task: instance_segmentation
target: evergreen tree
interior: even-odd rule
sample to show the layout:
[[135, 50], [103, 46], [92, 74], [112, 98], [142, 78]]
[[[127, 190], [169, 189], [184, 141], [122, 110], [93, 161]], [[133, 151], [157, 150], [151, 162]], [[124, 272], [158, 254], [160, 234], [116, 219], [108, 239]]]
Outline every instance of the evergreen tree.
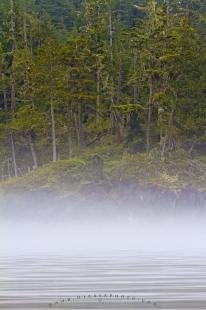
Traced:
[[191, 154], [197, 145], [203, 144], [205, 140], [206, 112], [206, 77], [205, 73], [206, 9], [205, 1], [199, 0], [178, 1], [174, 0], [130, 0], [126, 1], [116, 0], [81, 0], [77, 1], [65, 0], [1, 0], [0, 7], [0, 157], [5, 176], [18, 176], [32, 167], [36, 167], [51, 160], [56, 161], [60, 158], [69, 158], [79, 155], [102, 142], [109, 145], [119, 144], [127, 151], [151, 153], [155, 148], [162, 160], [178, 149], [184, 149]]

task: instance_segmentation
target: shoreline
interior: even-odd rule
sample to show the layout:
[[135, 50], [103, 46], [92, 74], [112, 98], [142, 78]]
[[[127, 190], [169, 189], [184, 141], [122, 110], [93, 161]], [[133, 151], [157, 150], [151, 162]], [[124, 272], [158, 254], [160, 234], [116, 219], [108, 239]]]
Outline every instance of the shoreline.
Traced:
[[179, 309], [196, 310], [205, 309], [206, 299], [201, 301], [160, 301], [155, 305], [151, 302], [147, 302], [143, 303], [135, 301], [136, 302], [129, 302], [125, 303], [112, 301], [114, 302], [82, 302], [71, 304], [66, 303], [64, 304], [52, 305], [52, 306], [47, 303], [37, 303], [39, 302], [33, 303], [0, 303], [1, 310], [25, 309], [30, 310], [57, 309], [55, 310], [62, 309], [105, 309], [109, 310], [116, 309], [168, 309], [181, 310]]

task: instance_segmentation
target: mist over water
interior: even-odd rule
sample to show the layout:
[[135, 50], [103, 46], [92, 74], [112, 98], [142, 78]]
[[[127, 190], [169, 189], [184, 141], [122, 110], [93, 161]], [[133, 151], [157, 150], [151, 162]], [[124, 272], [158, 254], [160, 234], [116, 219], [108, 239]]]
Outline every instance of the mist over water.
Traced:
[[80, 201], [79, 205], [74, 206], [72, 202], [66, 202], [59, 200], [46, 199], [37, 201], [27, 198], [21, 201], [13, 197], [7, 203], [2, 201], [1, 214], [0, 232], [3, 237], [0, 244], [0, 249], [1, 253], [10, 254], [33, 253], [68, 253], [73, 250], [79, 250], [83, 251], [90, 250], [112, 249], [121, 250], [161, 251], [178, 251], [191, 253], [202, 252], [206, 251], [206, 221], [203, 213], [195, 210], [188, 212], [182, 213], [177, 210], [162, 212], [163, 206], [158, 210], [153, 211], [153, 206], [135, 210], [131, 205], [125, 205], [125, 208], [121, 208], [117, 205], [100, 201], [94, 202], [90, 205]]
[[[88, 296], [98, 294], [103, 294], [115, 296], [133, 296], [141, 301], [129, 306], [138, 309], [153, 309], [159, 307], [165, 309], [203, 309], [206, 304], [206, 224], [204, 207], [173, 206], [165, 204], [152, 203], [153, 197], [145, 203], [130, 199], [107, 200], [102, 197], [85, 199], [80, 196], [76, 199], [70, 198], [45, 197], [40, 195], [12, 196], [1, 200], [0, 217], [0, 233], [1, 237], [0, 248], [0, 308], [4, 310], [17, 309], [49, 309], [49, 304], [58, 302], [57, 310], [67, 306], [61, 300], [69, 299], [73, 300], [76, 308], [98, 309], [102, 307], [106, 309], [128, 308], [128, 303], [122, 300], [100, 305], [96, 300], [79, 301], [76, 296]], [[69, 307], [73, 310], [72, 303]]]

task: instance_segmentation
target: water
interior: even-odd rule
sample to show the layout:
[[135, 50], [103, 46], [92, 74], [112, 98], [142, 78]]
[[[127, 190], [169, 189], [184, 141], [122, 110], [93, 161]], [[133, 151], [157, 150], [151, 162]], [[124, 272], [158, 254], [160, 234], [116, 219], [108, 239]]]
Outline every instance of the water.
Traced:
[[[36, 309], [47, 308], [49, 303], [54, 303], [65, 298], [76, 298], [77, 295], [81, 296], [93, 294], [109, 294], [121, 296], [132, 296], [143, 299], [143, 303], [139, 303], [133, 308], [143, 309], [147, 308], [176, 309], [206, 309], [206, 255], [193, 255], [166, 253], [146, 253], [135, 251], [88, 252], [87, 254], [76, 251], [66, 255], [56, 254], [51, 255], [45, 254], [44, 255], [4, 256], [0, 256], [0, 309]], [[67, 305], [68, 309], [77, 307], [98, 309], [100, 305], [93, 303], [87, 303], [77, 304]], [[117, 307], [113, 304], [107, 305], [107, 308], [130, 308], [129, 303], [121, 302]], [[56, 308], [61, 307], [60, 302]], [[100, 307], [106, 308], [105, 304]]]

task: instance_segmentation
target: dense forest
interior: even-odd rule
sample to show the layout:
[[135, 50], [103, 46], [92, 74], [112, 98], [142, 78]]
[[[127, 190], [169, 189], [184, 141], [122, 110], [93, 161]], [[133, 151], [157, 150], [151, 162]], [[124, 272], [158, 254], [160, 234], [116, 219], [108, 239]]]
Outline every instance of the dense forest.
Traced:
[[162, 162], [180, 149], [188, 154], [202, 153], [206, 151], [206, 6], [205, 0], [87, 0], [0, 0], [0, 160], [1, 178], [23, 175], [28, 171], [49, 162], [81, 156], [89, 150], [95, 151], [96, 147], [108, 147], [132, 154], [154, 152]]

